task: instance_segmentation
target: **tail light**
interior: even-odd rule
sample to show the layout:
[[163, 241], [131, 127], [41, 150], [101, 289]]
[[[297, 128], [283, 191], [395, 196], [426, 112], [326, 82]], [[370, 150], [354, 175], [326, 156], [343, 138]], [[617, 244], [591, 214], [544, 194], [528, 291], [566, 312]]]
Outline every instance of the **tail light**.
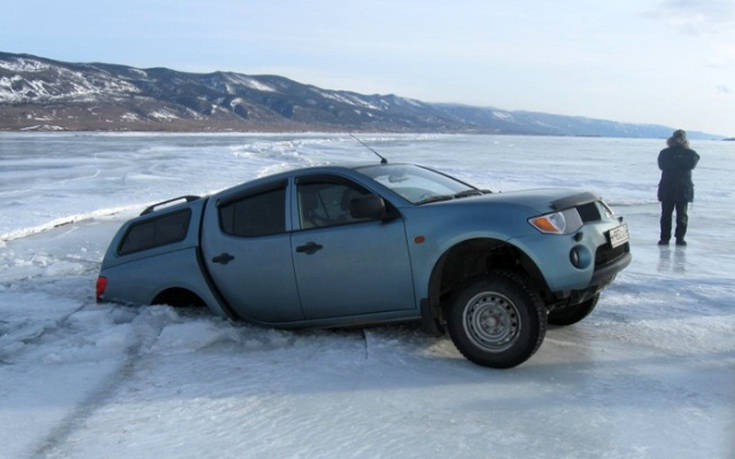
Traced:
[[96, 300], [98, 303], [102, 301], [102, 297], [106, 289], [107, 285], [107, 278], [103, 276], [99, 276], [96, 283]]

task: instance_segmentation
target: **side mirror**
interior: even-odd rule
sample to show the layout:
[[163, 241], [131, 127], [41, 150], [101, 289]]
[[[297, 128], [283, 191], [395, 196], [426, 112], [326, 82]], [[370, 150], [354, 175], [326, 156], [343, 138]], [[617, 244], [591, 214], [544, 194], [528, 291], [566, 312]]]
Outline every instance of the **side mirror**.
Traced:
[[384, 201], [381, 197], [374, 195], [370, 195], [365, 197], [353, 199], [350, 202], [350, 213], [353, 218], [381, 219], [385, 216], [386, 210], [386, 206]]

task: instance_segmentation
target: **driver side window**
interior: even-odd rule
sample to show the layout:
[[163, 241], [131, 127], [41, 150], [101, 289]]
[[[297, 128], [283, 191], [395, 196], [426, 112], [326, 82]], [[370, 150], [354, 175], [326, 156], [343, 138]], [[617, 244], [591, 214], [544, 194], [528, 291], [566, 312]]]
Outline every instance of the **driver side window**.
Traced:
[[299, 214], [302, 229], [307, 229], [355, 223], [370, 220], [366, 218], [353, 218], [350, 212], [350, 202], [354, 199], [369, 196], [370, 192], [355, 184], [345, 181], [336, 179], [332, 180], [328, 179], [308, 179], [299, 183], [297, 189], [298, 194]]

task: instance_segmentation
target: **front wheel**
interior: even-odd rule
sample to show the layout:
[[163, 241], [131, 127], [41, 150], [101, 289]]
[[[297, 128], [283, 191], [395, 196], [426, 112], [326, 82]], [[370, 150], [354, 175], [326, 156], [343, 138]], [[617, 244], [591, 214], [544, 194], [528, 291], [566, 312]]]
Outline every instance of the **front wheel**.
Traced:
[[480, 365], [498, 368], [509, 368], [520, 364], [532, 356], [543, 341], [546, 329], [546, 312], [538, 295], [530, 289], [526, 279], [512, 272], [498, 271], [487, 278], [476, 281], [460, 291], [454, 298], [447, 315], [447, 325], [450, 336], [458, 350], [469, 360]]

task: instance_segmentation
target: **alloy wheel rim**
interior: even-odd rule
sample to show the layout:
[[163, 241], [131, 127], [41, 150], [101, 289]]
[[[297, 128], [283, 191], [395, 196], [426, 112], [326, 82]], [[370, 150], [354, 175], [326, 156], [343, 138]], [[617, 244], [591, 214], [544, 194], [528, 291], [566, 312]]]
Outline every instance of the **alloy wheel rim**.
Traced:
[[503, 352], [512, 346], [518, 338], [521, 328], [521, 323], [517, 306], [506, 296], [496, 292], [479, 292], [468, 301], [463, 313], [463, 323], [469, 339], [477, 346], [489, 352]]

